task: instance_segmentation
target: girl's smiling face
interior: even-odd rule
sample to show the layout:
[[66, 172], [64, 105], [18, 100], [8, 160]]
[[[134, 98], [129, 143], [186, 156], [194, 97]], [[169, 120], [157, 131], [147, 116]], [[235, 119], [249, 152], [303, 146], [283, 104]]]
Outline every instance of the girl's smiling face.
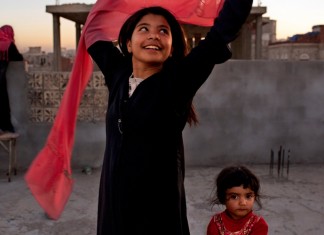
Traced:
[[225, 205], [228, 213], [234, 219], [240, 219], [244, 217], [251, 211], [252, 211], [255, 199], [255, 196], [253, 191], [249, 188], [243, 188], [243, 186], [239, 186], [237, 187], [233, 187], [229, 189], [226, 190], [226, 201]]
[[160, 15], [148, 14], [143, 17], [137, 24], [133, 32], [131, 39], [127, 42], [127, 46], [128, 52], [132, 53], [133, 67], [141, 68], [152, 67], [150, 66], [158, 67], [162, 67], [163, 64], [172, 53], [172, 36], [170, 27], [167, 21], [164, 17]]

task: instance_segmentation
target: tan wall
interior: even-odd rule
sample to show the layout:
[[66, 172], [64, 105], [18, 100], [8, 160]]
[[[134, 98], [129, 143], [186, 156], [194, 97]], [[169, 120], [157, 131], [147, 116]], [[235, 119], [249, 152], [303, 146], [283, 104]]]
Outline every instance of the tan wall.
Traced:
[[200, 124], [197, 128], [185, 129], [187, 161], [189, 165], [213, 165], [225, 162], [269, 163], [271, 149], [277, 152], [281, 144], [286, 150], [291, 149], [292, 161], [300, 163], [323, 163], [324, 159], [324, 108], [323, 104], [324, 96], [324, 62], [249, 61], [230, 61], [222, 65], [216, 66], [210, 78], [199, 91], [195, 99], [197, 110], [200, 115]]
[[272, 45], [268, 47], [268, 59], [271, 60], [291, 60], [295, 61], [306, 60], [320, 60], [324, 59], [321, 56], [320, 44], [302, 43], [289, 43], [285, 44], [282, 44]]
[[[187, 161], [187, 165], [205, 165], [210, 166], [222, 163], [236, 162], [251, 163], [268, 163], [271, 149], [277, 150], [280, 145], [291, 150], [292, 162], [305, 163], [324, 163], [324, 146], [322, 142], [324, 135], [324, 109], [322, 104], [324, 99], [324, 62], [245, 61], [232, 60], [222, 65], [216, 66], [208, 81], [202, 87], [197, 94], [195, 102], [200, 121], [199, 127], [185, 128], [184, 135]], [[8, 73], [8, 83], [12, 108], [13, 121], [20, 136], [17, 145], [19, 167], [27, 168], [43, 145], [51, 127], [52, 118], [44, 119], [35, 119], [35, 111], [30, 94], [31, 90], [32, 75], [25, 75], [22, 62], [11, 63]], [[103, 119], [89, 119], [89, 112], [93, 114], [93, 106], [88, 112], [84, 106], [83, 115], [77, 125], [75, 145], [73, 156], [73, 166], [80, 167], [87, 165], [100, 167], [105, 146], [105, 124]], [[40, 95], [53, 94], [53, 79], [44, 79], [50, 77], [61, 77], [57, 74], [43, 76]], [[57, 102], [50, 102], [42, 108], [38, 107], [40, 113], [47, 109], [57, 110]], [[106, 98], [99, 96], [92, 105], [105, 105]], [[87, 91], [90, 96], [101, 92], [92, 86]], [[4, 153], [0, 149], [0, 161], [1, 167], [5, 167]], [[100, 80], [92, 79], [92, 82]]]

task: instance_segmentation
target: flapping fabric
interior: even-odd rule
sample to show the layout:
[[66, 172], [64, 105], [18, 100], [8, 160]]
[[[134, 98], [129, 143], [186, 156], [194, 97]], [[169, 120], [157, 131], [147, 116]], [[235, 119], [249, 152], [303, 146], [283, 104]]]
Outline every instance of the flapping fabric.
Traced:
[[119, 30], [126, 19], [136, 11], [144, 7], [153, 6], [160, 6], [165, 8], [175, 15], [179, 22], [203, 26], [212, 26], [215, 18], [217, 17], [224, 3], [224, 0], [176, 0], [178, 1], [170, 0], [98, 0], [92, 9], [87, 19], [87, 23], [91, 22], [91, 26], [86, 28], [88, 31], [86, 39], [86, 46], [87, 48], [96, 41], [101, 40], [107, 40], [112, 41], [118, 39]]
[[81, 35], [77, 51], [76, 57], [69, 80], [53, 125], [44, 147], [35, 158], [25, 176], [26, 183], [37, 201], [49, 217], [56, 220], [60, 217], [72, 191], [73, 185], [72, 172], [70, 164], [75, 132], [78, 108], [80, 103], [83, 92], [90, 78], [93, 66], [91, 59], [86, 49], [98, 40], [105, 40], [112, 41], [117, 39], [121, 27], [125, 20], [133, 13], [141, 8], [151, 6], [161, 6], [173, 13], [180, 22], [204, 26], [212, 26], [214, 20], [217, 16], [223, 4], [224, 0], [122, 0], [98, 0], [91, 10], [89, 14]]
[[92, 70], [90, 57], [86, 53], [85, 43], [80, 43], [78, 50], [83, 52], [76, 55], [76, 62], [73, 67], [71, 75], [64, 94], [57, 114], [53, 125], [44, 147], [36, 157], [29, 168], [25, 176], [26, 182], [35, 198], [50, 218], [55, 219], [59, 218], [72, 191], [73, 182], [71, 166], [70, 165], [71, 155], [74, 139], [74, 134], [78, 108], [84, 90], [91, 75]]

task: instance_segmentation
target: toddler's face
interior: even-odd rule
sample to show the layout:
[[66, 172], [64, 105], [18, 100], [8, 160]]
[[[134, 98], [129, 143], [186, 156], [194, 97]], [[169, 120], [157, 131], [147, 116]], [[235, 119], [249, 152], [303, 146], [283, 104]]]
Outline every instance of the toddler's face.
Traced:
[[255, 196], [253, 191], [249, 188], [243, 188], [243, 186], [238, 186], [240, 187], [233, 187], [229, 189], [226, 190], [226, 201], [225, 205], [227, 210], [232, 218], [235, 219], [239, 219], [245, 217], [253, 208], [253, 207], [255, 200]]

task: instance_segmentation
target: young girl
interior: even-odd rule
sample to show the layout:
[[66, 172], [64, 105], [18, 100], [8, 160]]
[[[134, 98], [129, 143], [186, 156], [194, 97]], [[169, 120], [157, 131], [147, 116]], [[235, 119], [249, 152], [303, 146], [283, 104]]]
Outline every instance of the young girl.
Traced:
[[[108, 41], [98, 41], [89, 46], [88, 51], [103, 73], [109, 90], [109, 101], [107, 115], [107, 141], [99, 194], [98, 234], [108, 235], [164, 235], [168, 234], [181, 235], [188, 235], [189, 231], [187, 218], [184, 185], [184, 157], [182, 133], [186, 123], [196, 123], [196, 117], [191, 105], [193, 97], [199, 88], [207, 79], [215, 64], [222, 63], [229, 59], [231, 55], [227, 44], [235, 38], [241, 26], [245, 21], [251, 9], [252, 0], [227, 0], [213, 26], [204, 40], [188, 54], [185, 37], [180, 25], [174, 16], [167, 10], [161, 7], [150, 7], [141, 9], [128, 18], [120, 30], [118, 42], [120, 50]], [[84, 36], [87, 40], [87, 31]]]
[[268, 226], [263, 218], [254, 214], [252, 210], [255, 202], [261, 207], [260, 196], [259, 194], [260, 184], [258, 179], [250, 170], [243, 166], [238, 166], [236, 167], [227, 167], [220, 172], [216, 180], [217, 191], [215, 196], [212, 201], [212, 205], [219, 204], [225, 205], [226, 210], [213, 216], [208, 226], [207, 235], [235, 235], [268, 235]]

